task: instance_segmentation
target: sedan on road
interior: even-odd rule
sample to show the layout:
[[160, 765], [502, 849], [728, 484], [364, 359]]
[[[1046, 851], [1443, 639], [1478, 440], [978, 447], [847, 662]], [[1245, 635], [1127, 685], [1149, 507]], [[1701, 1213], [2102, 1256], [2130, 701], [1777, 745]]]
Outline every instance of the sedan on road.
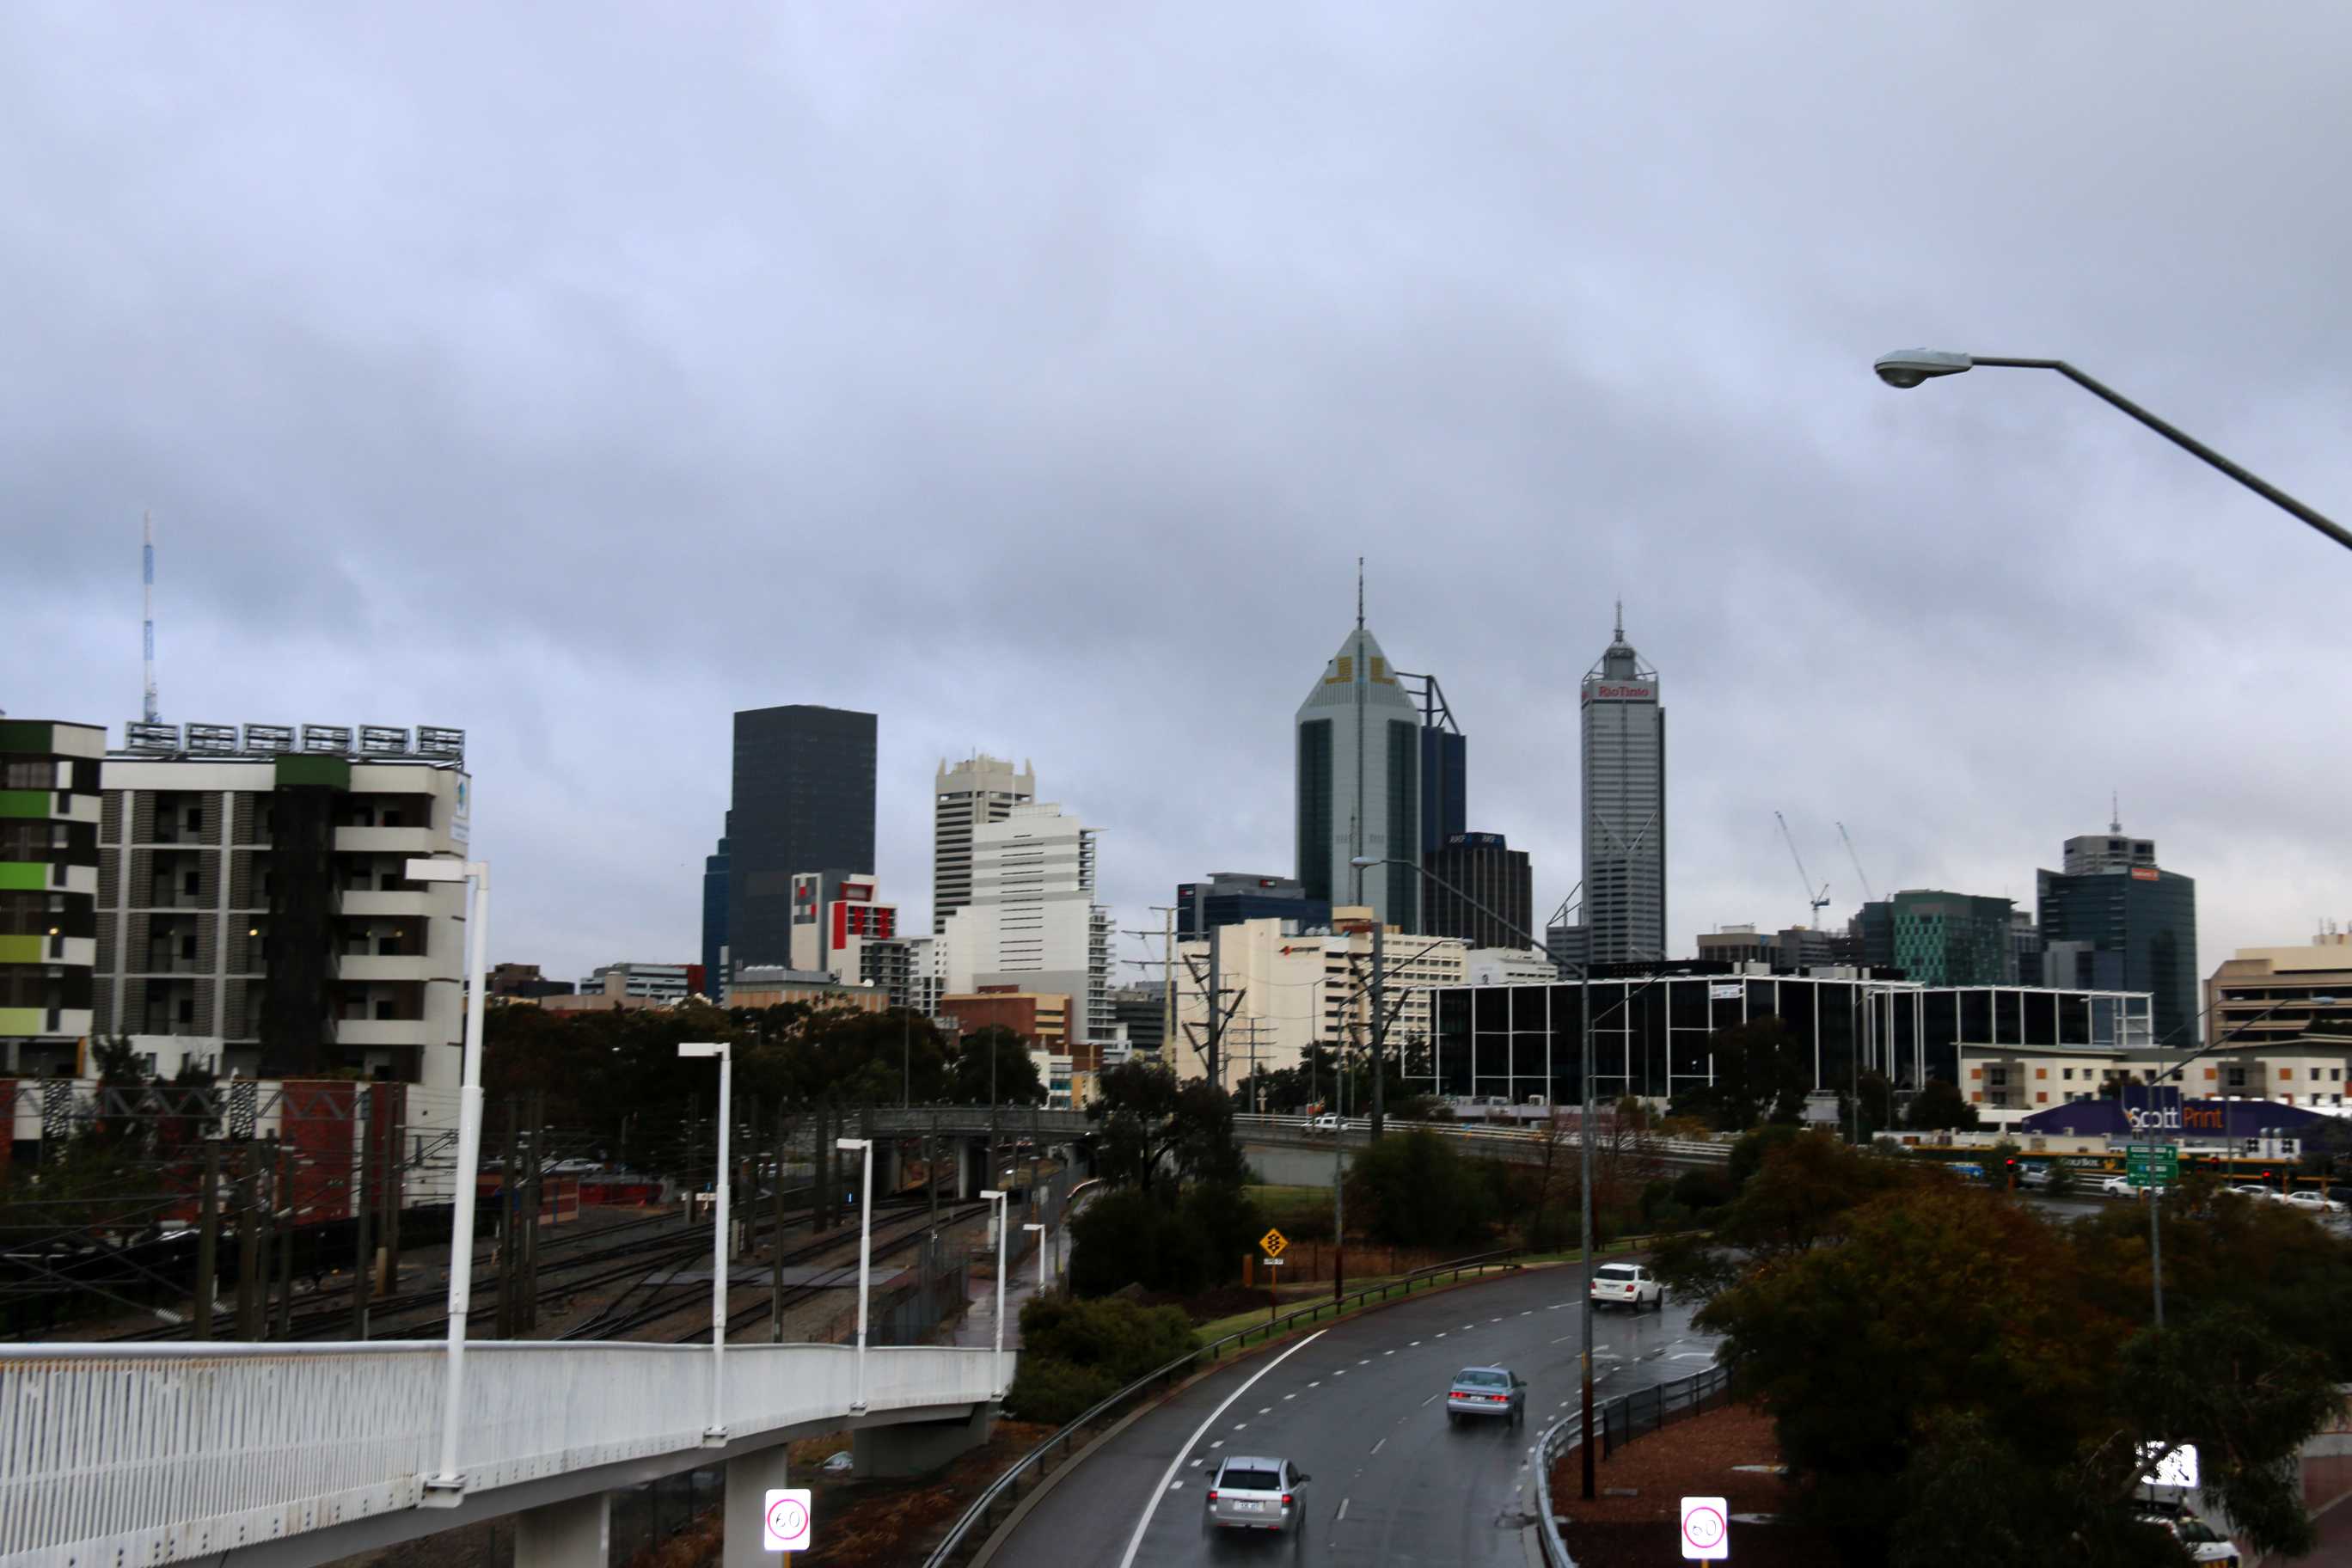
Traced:
[[1466, 1417], [1502, 1417], [1513, 1425], [1524, 1423], [1527, 1384], [1505, 1367], [1468, 1367], [1456, 1373], [1447, 1392], [1446, 1409], [1450, 1425], [1458, 1425]]
[[1214, 1527], [1281, 1531], [1302, 1531], [1305, 1520], [1303, 1489], [1310, 1479], [1285, 1458], [1235, 1456], [1223, 1458], [1211, 1480], [1205, 1498], [1204, 1530]]
[[2347, 1213], [2346, 1205], [2313, 1190], [2303, 1190], [2290, 1194], [2284, 1201], [2291, 1206], [2316, 1215], [2332, 1215]]
[[1595, 1305], [1621, 1305], [1638, 1312], [1645, 1304], [1663, 1311], [1664, 1289], [1662, 1282], [1644, 1266], [1633, 1264], [1607, 1264], [1595, 1269], [1590, 1296]]

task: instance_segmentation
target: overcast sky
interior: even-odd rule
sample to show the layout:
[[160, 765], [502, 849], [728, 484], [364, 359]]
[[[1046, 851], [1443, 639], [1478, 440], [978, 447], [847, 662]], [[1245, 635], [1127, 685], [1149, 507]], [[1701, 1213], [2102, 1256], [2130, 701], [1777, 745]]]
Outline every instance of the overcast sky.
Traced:
[[468, 731], [478, 848], [499, 867], [493, 953], [574, 978], [597, 962], [696, 955], [701, 869], [726, 806], [732, 710], [803, 700], [880, 714], [879, 877], [915, 929], [928, 929], [931, 768], [977, 748], [1034, 760], [1042, 790], [1102, 828], [1105, 893], [1128, 928], [1201, 872], [1292, 869], [1291, 716], [1351, 624], [1354, 557], [1368, 557], [1371, 626], [1401, 667], [1437, 672], [1469, 737], [1471, 822], [1533, 852], [1540, 916], [1578, 879], [1577, 681], [1607, 643], [1614, 595], [1670, 710], [1670, 935], [1806, 916], [1777, 807], [1842, 920], [1861, 896], [1833, 826], [1847, 823], [1874, 884], [2032, 897], [2034, 870], [2108, 812], [2200, 883], [2200, 965], [2352, 915], [2345, 834], [2352, 556], [2051, 374], [1990, 369], [1898, 395], [1870, 374], [1877, 353], [1909, 344], [2072, 359], [2338, 519], [2352, 517], [2352, 221], [2339, 164], [2352, 136], [2352, 10], [2179, 4], [1303, 5], [880, 5], [834, 6], [0, 7], [0, 576], [10, 616], [0, 708], [120, 726], [139, 709], [139, 514], [157, 519], [160, 689], [166, 720], [448, 723]]

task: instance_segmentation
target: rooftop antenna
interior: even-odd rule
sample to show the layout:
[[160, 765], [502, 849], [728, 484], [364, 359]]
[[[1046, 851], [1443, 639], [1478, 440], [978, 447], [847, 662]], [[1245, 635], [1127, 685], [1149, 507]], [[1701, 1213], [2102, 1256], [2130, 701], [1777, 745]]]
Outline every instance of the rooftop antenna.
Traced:
[[2119, 795], [2111, 792], [2111, 814], [2110, 835], [2120, 835]]
[[1361, 630], [1365, 624], [1364, 594], [1364, 558], [1360, 556], [1358, 562], [1358, 600], [1357, 628]]
[[154, 664], [154, 626], [152, 599], [154, 577], [154, 552], [151, 512], [142, 512], [142, 591], [144, 676], [143, 697], [143, 719], [151, 724], [160, 721]]
[[1622, 624], [1622, 602], [1621, 597], [1615, 601], [1615, 622], [1614, 637], [1616, 642], [1621, 644], [1624, 642]]

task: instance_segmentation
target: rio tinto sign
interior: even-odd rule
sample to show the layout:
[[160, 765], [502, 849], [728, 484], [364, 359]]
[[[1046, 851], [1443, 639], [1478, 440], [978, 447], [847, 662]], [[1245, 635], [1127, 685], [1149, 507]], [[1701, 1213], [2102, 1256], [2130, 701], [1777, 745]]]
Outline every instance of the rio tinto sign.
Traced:
[[1594, 682], [1584, 687], [1585, 700], [1655, 700], [1657, 689], [1652, 685]]

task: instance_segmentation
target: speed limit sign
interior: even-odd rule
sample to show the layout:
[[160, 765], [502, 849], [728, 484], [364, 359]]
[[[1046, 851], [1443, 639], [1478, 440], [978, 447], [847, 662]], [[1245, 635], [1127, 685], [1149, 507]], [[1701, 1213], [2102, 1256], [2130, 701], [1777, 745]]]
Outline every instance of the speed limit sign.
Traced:
[[773, 1552], [808, 1551], [811, 1540], [811, 1491], [806, 1489], [772, 1489], [764, 1493], [763, 1550]]
[[1686, 1560], [1727, 1560], [1727, 1501], [1721, 1498], [1685, 1497], [1681, 1500], [1681, 1531], [1682, 1556]]

